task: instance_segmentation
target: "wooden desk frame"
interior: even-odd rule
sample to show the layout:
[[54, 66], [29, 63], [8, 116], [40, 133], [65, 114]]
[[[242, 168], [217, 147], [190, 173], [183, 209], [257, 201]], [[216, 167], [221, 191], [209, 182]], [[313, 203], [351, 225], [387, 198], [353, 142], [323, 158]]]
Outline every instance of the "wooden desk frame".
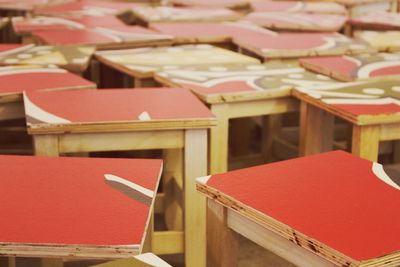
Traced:
[[[206, 266], [206, 225], [204, 219], [206, 215], [206, 205], [205, 198], [196, 192], [195, 178], [207, 174], [207, 129], [215, 122], [211, 119], [206, 122], [202, 122], [197, 125], [185, 126], [185, 122], [181, 123], [180, 127], [168, 122], [171, 128], [153, 127], [146, 127], [147, 122], [143, 122], [142, 126], [135, 129], [125, 129], [116, 131], [104, 130], [95, 131], [86, 129], [78, 131], [53, 132], [36, 134], [32, 127], [27, 131], [33, 134], [35, 155], [58, 156], [62, 153], [74, 153], [104, 151], [127, 150], [160, 149], [165, 150], [165, 172], [169, 177], [163, 181], [166, 185], [164, 198], [165, 204], [175, 203], [166, 208], [166, 216], [167, 226], [171, 227], [173, 231], [151, 232], [150, 248], [156, 254], [166, 254], [185, 253], [185, 261], [187, 266]], [[181, 210], [175, 199], [178, 195], [183, 195], [183, 207], [191, 207]], [[183, 224], [177, 220], [183, 212]], [[46, 130], [38, 128], [39, 132]], [[182, 192], [175, 192], [177, 188]], [[173, 191], [173, 196], [168, 192]]]

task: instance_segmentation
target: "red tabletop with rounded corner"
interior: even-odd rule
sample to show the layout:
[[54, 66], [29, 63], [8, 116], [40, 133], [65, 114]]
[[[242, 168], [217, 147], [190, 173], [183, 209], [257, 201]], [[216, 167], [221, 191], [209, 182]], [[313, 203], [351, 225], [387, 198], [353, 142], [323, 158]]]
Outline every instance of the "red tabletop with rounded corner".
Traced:
[[0, 156], [0, 168], [2, 175], [0, 182], [0, 211], [3, 216], [0, 222], [0, 252], [1, 256], [82, 259], [114, 259], [141, 253], [144, 244], [162, 169], [162, 161], [146, 159], [64, 158], [22, 156]]
[[389, 266], [394, 267], [400, 265], [400, 217], [397, 208], [400, 204], [400, 179], [393, 173], [387, 171], [386, 167], [374, 162], [368, 161], [342, 151], [335, 151], [326, 153], [204, 177], [196, 179], [198, 190], [209, 197], [209, 232], [215, 234], [208, 236], [211, 250], [209, 257], [217, 262], [216, 266], [233, 266], [238, 254], [237, 232], [298, 266]]

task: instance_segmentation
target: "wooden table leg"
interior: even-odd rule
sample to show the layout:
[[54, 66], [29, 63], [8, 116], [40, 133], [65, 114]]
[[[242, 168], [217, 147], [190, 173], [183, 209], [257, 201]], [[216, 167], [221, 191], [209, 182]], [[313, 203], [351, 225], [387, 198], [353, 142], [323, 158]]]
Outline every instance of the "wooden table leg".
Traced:
[[16, 267], [16, 257], [0, 257], [0, 267]]
[[59, 151], [58, 136], [54, 135], [34, 135], [33, 139], [34, 143], [34, 147], [35, 155], [40, 156], [59, 156]]
[[379, 147], [380, 133], [380, 125], [365, 126], [361, 126], [353, 125], [352, 142], [352, 153], [362, 158], [372, 161], [377, 162], [378, 158]]
[[226, 172], [228, 168], [228, 140], [229, 136], [228, 131], [229, 126], [228, 109], [228, 104], [216, 104], [211, 106], [211, 109], [217, 120], [217, 125], [211, 128], [210, 133], [210, 174], [214, 174], [219, 173]]
[[302, 101], [300, 109], [300, 138], [299, 142], [300, 156], [305, 156], [327, 151], [332, 150], [333, 146], [334, 126], [334, 116], [319, 108], [315, 107]]
[[278, 114], [276, 115], [263, 116], [262, 140], [262, 151], [263, 157], [265, 162], [272, 162], [273, 160], [273, 144], [276, 137], [278, 136], [282, 126], [282, 114]]
[[169, 149], [163, 151], [164, 155], [163, 157], [164, 161], [163, 180], [164, 199], [165, 215], [165, 222], [168, 230], [183, 230], [183, 149]]
[[216, 203], [214, 200], [208, 199], [207, 204], [207, 266], [225, 267], [238, 266], [239, 246], [239, 242], [237, 238], [237, 234], [228, 227], [227, 222], [227, 209], [221, 205]]
[[184, 215], [185, 241], [185, 260], [186, 266], [197, 267], [197, 266], [202, 267], [206, 266], [206, 198], [196, 191], [196, 187], [195, 178], [207, 175], [207, 129], [194, 129], [185, 131], [184, 162], [184, 183], [185, 193], [184, 200], [185, 204]]

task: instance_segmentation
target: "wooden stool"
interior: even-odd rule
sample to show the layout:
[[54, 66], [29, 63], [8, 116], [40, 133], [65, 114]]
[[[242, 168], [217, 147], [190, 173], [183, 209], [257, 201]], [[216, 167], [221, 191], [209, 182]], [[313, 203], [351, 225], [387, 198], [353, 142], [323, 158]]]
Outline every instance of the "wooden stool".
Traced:
[[145, 253], [127, 259], [123, 259], [110, 262], [91, 266], [94, 267], [155, 267], [153, 266], [160, 267], [173, 267], [155, 255], [151, 253]]
[[227, 21], [234, 21], [240, 18], [239, 14], [231, 10], [223, 8], [212, 8], [190, 7], [180, 7], [158, 6], [154, 7], [146, 6], [138, 6], [131, 9], [131, 14], [134, 20], [138, 23], [144, 25], [148, 25], [149, 23], [170, 22], [204, 22]]
[[238, 233], [299, 267], [320, 266], [400, 266], [400, 246], [399, 242], [400, 216], [396, 211], [400, 202], [400, 182], [390, 178], [382, 165], [362, 159], [341, 151], [336, 151], [323, 154], [204, 177], [197, 179], [198, 190], [208, 196], [208, 207], [207, 228], [209, 266], [237, 266], [237, 257], [239, 253]]
[[34, 41], [31, 34], [34, 31], [39, 31], [59, 29], [78, 29], [99, 27], [114, 26], [123, 26], [124, 24], [121, 20], [116, 17], [112, 15], [105, 15], [100, 17], [96, 16], [80, 15], [82, 16], [73, 16], [62, 15], [55, 17], [47, 16], [42, 16], [29, 18], [23, 17], [12, 17], [12, 24], [13, 32], [20, 38], [23, 43], [33, 43]]
[[36, 46], [33, 44], [27, 44], [23, 45], [17, 44], [0, 44], [0, 65], [14, 66], [15, 65], [41, 65], [45, 67], [54, 65], [68, 70], [74, 73], [81, 75], [88, 68], [91, 57], [95, 50], [93, 47], [83, 46], [80, 47], [76, 46]]
[[134, 26], [120, 25], [118, 26], [112, 25], [110, 26], [106, 26], [82, 29], [58, 29], [42, 31], [34, 31], [32, 34], [33, 39], [38, 43], [48, 45], [94, 45], [98, 50], [107, 49], [117, 49], [138, 47], [151, 46], [168, 45], [172, 44], [172, 37], [167, 35], [163, 35], [151, 30], [145, 28], [141, 26]]
[[396, 0], [336, 0], [334, 1], [344, 6], [347, 8], [349, 16], [352, 18], [360, 16], [364, 14], [382, 12], [388, 11], [391, 12], [395, 12], [397, 8], [397, 5]]
[[44, 266], [62, 266], [63, 260], [90, 259], [115, 259], [132, 256], [146, 250], [145, 239], [150, 238], [147, 234], [162, 168], [162, 160], [131, 159], [56, 158], [20, 156], [0, 156], [2, 177], [0, 184], [0, 200], [2, 204], [0, 210], [3, 215], [1, 222], [0, 255], [12, 257], [41, 257]]
[[257, 59], [246, 56], [227, 50], [206, 44], [200, 45], [190, 45], [170, 47], [147, 48], [124, 50], [106, 51], [96, 52], [96, 59], [102, 64], [102, 68], [106, 67], [121, 72], [134, 79], [134, 83], [135, 87], [142, 87], [147, 85], [154, 86], [154, 73], [159, 70], [178, 68], [184, 66], [194, 66], [203, 65], [212, 66], [216, 64], [245, 63], [260, 63]]
[[164, 158], [166, 162], [164, 185], [165, 198], [164, 196], [166, 224], [171, 231], [155, 232], [152, 238], [152, 251], [157, 254], [168, 254], [185, 253], [186, 265], [191, 266], [205, 266], [205, 225], [203, 221], [205, 214], [205, 200], [195, 192], [194, 177], [207, 174], [207, 130], [216, 123], [211, 112], [189, 92], [178, 89], [124, 89], [73, 91], [25, 94], [25, 107], [29, 133], [33, 135], [36, 155], [57, 156], [62, 153], [71, 153], [109, 151], [163, 149], [165, 153]]
[[165, 23], [153, 23], [149, 24], [149, 28], [153, 29], [163, 34], [174, 36], [174, 44], [192, 44], [207, 43], [227, 48], [234, 49], [232, 42], [232, 38], [247, 35], [258, 35], [261, 33], [268, 32], [268, 30], [262, 28], [251, 24], [239, 22], [193, 22], [179, 23], [171, 22]]
[[326, 14], [347, 15], [347, 11], [344, 6], [334, 2], [320, 2], [286, 1], [278, 1], [274, 2], [270, 1], [255, 1], [250, 3], [251, 9], [255, 12], [290, 12], [299, 13], [322, 14]]
[[400, 43], [392, 40], [398, 40], [400, 37], [400, 31], [355, 31], [353, 34], [355, 38], [358, 38], [363, 40], [367, 42], [373, 47], [379, 51], [377, 52], [387, 52], [391, 53], [400, 51]]
[[393, 76], [400, 77], [400, 54], [379, 53], [370, 55], [368, 54], [356, 56], [339, 56], [325, 57], [305, 58], [300, 60], [300, 64], [307, 69], [319, 73], [326, 75], [341, 81], [354, 81], [371, 78], [378, 79], [388, 79]]
[[245, 36], [234, 39], [234, 45], [235, 43], [244, 54], [255, 55], [265, 61], [270, 60], [290, 60], [297, 59], [301, 57], [316, 56], [342, 55], [345, 54], [356, 54], [372, 52], [376, 51], [365, 42], [360, 40], [354, 40], [338, 33], [275, 33], [271, 32], [269, 35], [265, 34], [256, 37], [252, 36]]
[[305, 90], [297, 89], [293, 90], [292, 94], [301, 100], [301, 118], [300, 155], [307, 155], [317, 153], [332, 149], [332, 135], [333, 115], [352, 123], [352, 146], [351, 144], [352, 153], [368, 160], [377, 161], [378, 157], [379, 141], [400, 140], [400, 100], [399, 79], [391, 79], [393, 80], [377, 81], [365, 80], [349, 83], [344, 83], [335, 87], [321, 87], [315, 90]]
[[246, 9], [249, 7], [249, 1], [243, 0], [226, 0], [222, 1], [204, 0], [173, 0], [169, 1], [174, 5], [176, 6], [191, 7], [197, 7], [212, 8], [210, 9], [217, 8], [227, 8], [235, 10], [239, 10]]
[[356, 30], [400, 30], [400, 14], [391, 12], [378, 12], [376, 13], [370, 13], [350, 19], [348, 22], [348, 32], [352, 33]]
[[[164, 85], [186, 88], [191, 90], [204, 102], [209, 105], [218, 122], [217, 127], [211, 128], [210, 147], [210, 173], [218, 173], [228, 171], [228, 131], [230, 119], [257, 116], [282, 114], [298, 110], [297, 102], [289, 97], [291, 87], [302, 87], [319, 88], [319, 86], [336, 84], [336, 82], [325, 76], [312, 74], [299, 67], [276, 63], [274, 64], [237, 64], [182, 68], [161, 71], [156, 73], [156, 80]], [[264, 155], [271, 156], [272, 142], [280, 128], [280, 116], [270, 116], [265, 124], [268, 137], [263, 147]], [[246, 142], [244, 137], [236, 142]], [[239, 129], [243, 132], [247, 129]], [[265, 162], [265, 158], [260, 162]]]
[[243, 19], [244, 21], [255, 24], [268, 29], [279, 31], [291, 31], [334, 32], [339, 31], [345, 24], [348, 18], [344, 15], [330, 14], [315, 14], [305, 13], [283, 12], [253, 12], [246, 15]]

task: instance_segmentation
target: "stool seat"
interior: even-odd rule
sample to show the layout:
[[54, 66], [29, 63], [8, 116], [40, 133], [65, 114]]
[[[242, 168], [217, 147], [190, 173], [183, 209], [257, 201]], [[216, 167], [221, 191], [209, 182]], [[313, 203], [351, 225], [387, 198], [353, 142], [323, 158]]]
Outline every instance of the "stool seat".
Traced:
[[0, 185], [1, 213], [5, 215], [0, 223], [2, 229], [0, 250], [3, 255], [45, 257], [102, 258], [119, 258], [123, 255], [137, 254], [141, 253], [144, 240], [161, 173], [162, 160], [132, 159], [57, 158], [18, 156], [0, 156], [0, 167], [2, 174]]

